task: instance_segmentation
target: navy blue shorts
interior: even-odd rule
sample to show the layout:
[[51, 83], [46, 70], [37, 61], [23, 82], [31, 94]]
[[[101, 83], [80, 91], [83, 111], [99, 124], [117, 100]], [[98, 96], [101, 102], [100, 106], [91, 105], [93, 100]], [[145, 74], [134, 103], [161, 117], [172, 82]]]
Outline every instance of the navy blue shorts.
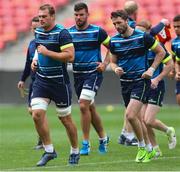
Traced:
[[51, 82], [51, 79], [46, 79], [46, 83], [44, 79], [43, 81], [37, 78], [36, 78], [33, 84], [33, 90], [32, 94], [31, 99], [39, 97], [43, 98], [47, 98], [55, 102], [56, 106], [60, 108], [64, 108], [70, 106], [71, 104], [72, 95], [71, 84], [64, 84]]
[[150, 88], [146, 101], [146, 103], [155, 105], [162, 106], [163, 102], [164, 95], [165, 91], [165, 83], [162, 79], [162, 81], [160, 81], [157, 88], [155, 89]]
[[122, 96], [124, 101], [125, 107], [127, 107], [130, 101], [130, 99], [135, 99], [140, 101], [144, 103], [146, 101], [148, 90], [149, 92], [150, 84], [150, 80], [144, 79], [143, 80], [130, 82], [122, 81], [121, 82]]
[[176, 81], [176, 88], [175, 92], [176, 94], [180, 94], [180, 81]]
[[97, 92], [97, 91], [100, 87], [103, 80], [103, 76], [102, 73], [96, 72], [92, 72], [94, 73], [83, 74], [85, 73], [79, 74], [81, 73], [74, 73], [74, 85], [76, 93], [76, 94], [78, 98], [79, 99], [82, 89], [87, 89], [95, 92], [96, 94]]

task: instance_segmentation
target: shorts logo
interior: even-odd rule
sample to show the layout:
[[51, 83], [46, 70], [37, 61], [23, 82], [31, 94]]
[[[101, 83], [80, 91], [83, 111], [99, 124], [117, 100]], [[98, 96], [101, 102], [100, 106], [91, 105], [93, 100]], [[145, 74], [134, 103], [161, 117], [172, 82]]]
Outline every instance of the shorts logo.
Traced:
[[66, 103], [61, 102], [56, 104], [58, 106], [66, 106], [68, 104]]
[[135, 94], [130, 97], [135, 98], [139, 99], [139, 96], [138, 96]]
[[149, 102], [154, 103], [156, 103], [156, 101], [152, 99], [150, 99]]
[[91, 89], [91, 86], [90, 86], [87, 84], [83, 86], [83, 88], [87, 88]]

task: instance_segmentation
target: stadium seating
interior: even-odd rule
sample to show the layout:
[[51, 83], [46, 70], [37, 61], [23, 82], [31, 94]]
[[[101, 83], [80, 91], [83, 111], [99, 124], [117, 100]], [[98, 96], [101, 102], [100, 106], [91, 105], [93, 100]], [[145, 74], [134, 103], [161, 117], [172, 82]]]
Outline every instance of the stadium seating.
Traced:
[[[0, 0], [0, 32], [1, 36], [0, 45], [0, 51], [3, 50], [7, 42], [15, 42], [18, 37], [19, 33], [29, 32], [29, 24], [32, 17], [37, 14], [37, 10], [41, 3], [49, 3], [53, 4], [57, 9], [66, 5], [71, 1], [67, 0]], [[153, 25], [158, 23], [162, 18], [168, 18], [171, 22], [175, 15], [180, 13], [180, 0], [136, 0], [139, 5], [139, 11], [138, 20], [147, 19], [151, 21]], [[122, 9], [123, 5], [126, 0], [113, 0], [109, 1], [105, 0], [91, 0], [89, 4], [90, 14], [90, 22], [102, 26], [110, 35], [114, 34], [114, 28], [110, 20], [110, 15], [111, 11], [118, 9]], [[64, 24], [67, 27], [74, 25], [74, 20], [71, 18], [67, 18]]]
[[[137, 1], [139, 5], [138, 18], [137, 20], [145, 19], [150, 20], [153, 25], [157, 24], [162, 18], [168, 18], [171, 22], [173, 18], [176, 14], [180, 13], [180, 0], [150, 0], [152, 1], [146, 0], [135, 0]], [[112, 24], [110, 20], [110, 13], [114, 10], [123, 8], [123, 5], [126, 0], [121, 0], [119, 1], [115, 0], [111, 0], [111, 2], [107, 2], [107, 0], [99, 0], [97, 1], [93, 0], [95, 1], [90, 1], [89, 7], [90, 13], [90, 23], [96, 24], [102, 26], [110, 35], [114, 34], [114, 27]], [[69, 27], [73, 22], [72, 18], [67, 20], [68, 22], [64, 24]]]
[[44, 3], [49, 3], [53, 4], [56, 9], [68, 4], [70, 0], [0, 0], [0, 33], [1, 37], [0, 42], [0, 51], [2, 51], [5, 47], [8, 42], [16, 42], [17, 39], [19, 34], [29, 32], [30, 28], [29, 25], [30, 21], [37, 13], [37, 11], [40, 5]]

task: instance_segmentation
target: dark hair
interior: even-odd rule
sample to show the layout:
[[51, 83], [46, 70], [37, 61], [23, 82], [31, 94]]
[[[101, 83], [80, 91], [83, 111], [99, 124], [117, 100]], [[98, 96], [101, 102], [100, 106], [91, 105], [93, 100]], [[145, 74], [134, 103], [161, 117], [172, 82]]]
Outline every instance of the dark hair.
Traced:
[[88, 12], [88, 8], [87, 4], [86, 4], [82, 2], [75, 4], [74, 7], [74, 11], [78, 11], [83, 9], [87, 10], [85, 11]]
[[40, 17], [36, 16], [32, 18], [31, 22], [39, 22], [39, 18]]
[[55, 15], [55, 9], [52, 5], [48, 4], [45, 4], [41, 6], [40, 5], [39, 10], [44, 10], [48, 9], [50, 15]]
[[173, 22], [177, 22], [180, 21], [180, 14], [179, 14], [175, 16], [173, 20]]
[[111, 20], [112, 18], [116, 18], [120, 17], [124, 20], [127, 20], [128, 19], [128, 15], [126, 11], [124, 10], [118, 10], [111, 13]]

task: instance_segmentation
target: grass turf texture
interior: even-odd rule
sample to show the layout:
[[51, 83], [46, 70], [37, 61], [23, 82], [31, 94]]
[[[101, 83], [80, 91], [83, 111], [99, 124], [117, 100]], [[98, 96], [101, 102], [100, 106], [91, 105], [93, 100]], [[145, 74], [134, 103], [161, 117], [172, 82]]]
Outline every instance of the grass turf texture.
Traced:
[[[163, 157], [152, 161], [149, 163], [135, 163], [134, 161], [137, 151], [137, 147], [129, 147], [120, 145], [116, 142], [121, 130], [123, 122], [123, 107], [117, 105], [110, 109], [105, 106], [98, 106], [97, 109], [101, 116], [106, 131], [110, 137], [110, 143], [108, 149], [108, 153], [104, 155], [100, 155], [98, 152], [98, 137], [93, 128], [91, 128], [91, 152], [89, 156], [81, 156], [80, 162], [78, 166], [69, 166], [67, 165], [70, 148], [64, 127], [58, 120], [56, 115], [54, 106], [50, 106], [48, 110], [48, 116], [52, 139], [57, 153], [58, 153], [58, 158], [49, 162], [45, 167], [36, 167], [35, 165], [40, 158], [43, 152], [42, 150], [32, 150], [37, 140], [37, 135], [34, 128], [33, 122], [30, 115], [28, 114], [25, 106], [0, 106], [0, 170], [33, 171], [91, 171], [156, 171], [180, 171], [180, 124], [180, 108], [177, 106], [164, 106], [158, 115], [159, 120], [160, 119], [168, 125], [175, 126], [178, 144], [175, 150], [168, 150], [167, 139], [165, 134], [158, 131], [156, 132], [158, 141], [161, 149], [163, 153]], [[80, 118], [78, 106], [73, 106], [72, 115], [73, 113], [73, 118], [78, 128], [79, 144], [81, 147], [82, 135], [80, 124]]]

